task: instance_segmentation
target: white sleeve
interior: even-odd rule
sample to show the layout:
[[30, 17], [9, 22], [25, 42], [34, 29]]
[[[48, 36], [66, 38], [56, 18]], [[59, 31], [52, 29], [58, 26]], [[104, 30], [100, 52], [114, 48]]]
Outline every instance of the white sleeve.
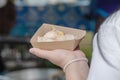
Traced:
[[89, 73], [88, 80], [120, 80], [120, 10], [118, 11], [109, 17], [105, 21], [101, 26], [98, 32], [95, 36], [93, 42], [93, 50], [92, 59], [90, 67], [90, 71]]

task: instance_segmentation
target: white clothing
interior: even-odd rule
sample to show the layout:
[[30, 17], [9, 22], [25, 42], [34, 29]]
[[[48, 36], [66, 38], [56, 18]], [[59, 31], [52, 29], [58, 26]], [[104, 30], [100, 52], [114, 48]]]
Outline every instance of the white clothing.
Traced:
[[105, 20], [105, 21], [101, 26], [98, 32], [95, 36], [93, 42], [93, 50], [92, 59], [91, 63], [90, 70], [88, 78], [88, 80], [120, 80], [120, 10], [116, 12]]

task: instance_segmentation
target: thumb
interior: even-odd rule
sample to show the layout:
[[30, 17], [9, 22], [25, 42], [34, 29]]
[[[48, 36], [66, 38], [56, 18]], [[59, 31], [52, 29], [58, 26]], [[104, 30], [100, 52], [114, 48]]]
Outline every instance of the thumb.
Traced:
[[36, 48], [31, 48], [29, 51], [33, 54], [41, 58], [48, 59], [49, 59], [50, 55], [51, 55], [51, 51], [43, 50]]

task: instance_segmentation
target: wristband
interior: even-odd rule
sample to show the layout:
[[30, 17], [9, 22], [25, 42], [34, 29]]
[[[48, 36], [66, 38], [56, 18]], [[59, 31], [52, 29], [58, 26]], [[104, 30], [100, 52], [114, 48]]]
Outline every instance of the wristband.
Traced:
[[88, 62], [88, 59], [86, 58], [77, 58], [79, 59], [74, 59], [65, 64], [64, 68], [63, 66], [63, 71], [65, 72], [67, 67], [71, 64], [75, 62], [81, 61], [85, 61]]

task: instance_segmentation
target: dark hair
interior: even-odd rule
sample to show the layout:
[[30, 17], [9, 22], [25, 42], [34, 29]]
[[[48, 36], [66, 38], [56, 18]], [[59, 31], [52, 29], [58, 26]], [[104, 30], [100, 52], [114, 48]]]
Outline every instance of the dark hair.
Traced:
[[6, 1], [8, 1], [5, 7], [0, 8], [0, 35], [8, 35], [10, 31], [10, 29], [14, 26], [15, 22], [16, 15], [15, 14], [15, 7], [13, 3], [9, 0]]

